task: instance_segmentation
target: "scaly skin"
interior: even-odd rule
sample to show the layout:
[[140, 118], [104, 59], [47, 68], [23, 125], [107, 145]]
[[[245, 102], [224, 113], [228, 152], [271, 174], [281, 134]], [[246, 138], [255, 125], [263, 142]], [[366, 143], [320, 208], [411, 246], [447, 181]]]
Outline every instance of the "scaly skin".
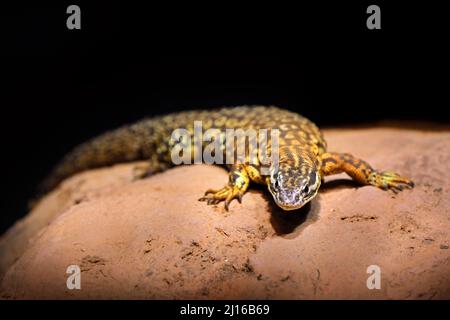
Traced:
[[[241, 200], [251, 181], [267, 186], [278, 206], [286, 210], [298, 209], [316, 196], [324, 176], [344, 172], [362, 185], [371, 185], [396, 192], [406, 188], [413, 188], [413, 181], [392, 172], [380, 172], [375, 170], [366, 162], [348, 154], [332, 153], [326, 151], [326, 143], [321, 133], [314, 123], [296, 113], [274, 107], [251, 106], [235, 107], [208, 111], [188, 111], [143, 120], [137, 123], [108, 132], [81, 145], [67, 155], [41, 187], [42, 192], [47, 192], [68, 176], [84, 170], [124, 162], [144, 159], [149, 160], [145, 167], [136, 167], [136, 176], [143, 177], [172, 167], [171, 152], [173, 144], [170, 139], [173, 131], [178, 128], [186, 128], [192, 136], [194, 132], [194, 121], [202, 121], [203, 131], [212, 128], [218, 128], [222, 133], [226, 129], [279, 129], [279, 166], [270, 166], [269, 174], [265, 175], [261, 173], [261, 162], [257, 154], [256, 161], [250, 162], [248, 156], [242, 161], [229, 166], [229, 181], [221, 190], [207, 190], [205, 196], [199, 199], [210, 204], [216, 204], [224, 200], [226, 210], [234, 198]], [[190, 147], [193, 155], [200, 151], [193, 143]], [[269, 152], [271, 147], [270, 141], [266, 147]]]

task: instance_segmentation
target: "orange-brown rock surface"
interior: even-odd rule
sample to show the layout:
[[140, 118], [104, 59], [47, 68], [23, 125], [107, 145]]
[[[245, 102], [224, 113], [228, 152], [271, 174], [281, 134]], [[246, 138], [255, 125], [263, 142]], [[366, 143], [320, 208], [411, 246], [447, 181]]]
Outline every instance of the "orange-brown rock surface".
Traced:
[[[11, 299], [38, 298], [131, 299], [219, 299], [349, 299], [429, 299], [450, 298], [450, 131], [385, 128], [325, 130], [330, 150], [352, 153], [368, 161], [376, 168], [393, 170], [414, 179], [416, 187], [396, 195], [368, 186], [360, 187], [354, 184], [344, 175], [327, 178], [317, 198], [308, 206], [296, 212], [284, 212], [276, 208], [267, 192], [254, 186], [245, 196], [242, 205], [234, 201], [227, 213], [222, 205], [211, 207], [197, 200], [207, 188], [221, 187], [227, 180], [226, 171], [218, 167], [202, 165], [179, 167], [143, 180], [131, 181], [133, 163], [82, 173], [67, 180], [56, 190], [45, 198], [28, 216], [13, 227], [0, 241], [1, 297]], [[68, 265], [79, 265], [81, 270], [81, 290], [67, 290]], [[381, 289], [368, 290], [366, 284], [370, 264], [381, 267]]]

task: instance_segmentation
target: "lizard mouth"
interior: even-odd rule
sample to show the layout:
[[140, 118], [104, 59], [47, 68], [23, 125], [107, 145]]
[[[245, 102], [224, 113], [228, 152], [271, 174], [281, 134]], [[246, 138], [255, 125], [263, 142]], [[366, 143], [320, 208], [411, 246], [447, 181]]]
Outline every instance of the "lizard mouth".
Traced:
[[283, 198], [278, 194], [273, 196], [276, 204], [281, 208], [286, 211], [290, 211], [299, 209], [304, 206], [304, 205], [307, 201], [302, 197], [298, 195], [296, 197], [288, 198]]
[[310, 196], [306, 197], [301, 196], [297, 197], [286, 198], [282, 197], [281, 198], [279, 194], [272, 194], [274, 199], [277, 206], [286, 211], [291, 211], [296, 210], [301, 208], [309, 202], [316, 196], [317, 192], [317, 190], [315, 193]]
[[296, 210], [302, 208], [305, 204], [307, 202], [301, 202], [293, 204], [289, 203], [285, 203], [278, 201], [280, 200], [275, 199], [275, 201], [278, 207], [279, 207], [286, 211], [291, 211]]
[[286, 211], [291, 211], [299, 209], [303, 207], [304, 205], [303, 203], [299, 205], [293, 205], [295, 206], [289, 205], [284, 205], [277, 203], [277, 205], [281, 208]]

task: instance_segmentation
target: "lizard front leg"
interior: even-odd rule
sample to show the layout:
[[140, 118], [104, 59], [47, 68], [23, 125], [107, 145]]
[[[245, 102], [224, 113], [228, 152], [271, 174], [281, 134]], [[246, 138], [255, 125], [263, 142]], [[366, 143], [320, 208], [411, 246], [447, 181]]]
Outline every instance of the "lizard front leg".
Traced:
[[345, 172], [356, 181], [365, 185], [373, 185], [386, 190], [391, 190], [396, 193], [406, 188], [411, 188], [415, 185], [411, 180], [401, 176], [395, 172], [385, 171], [379, 172], [373, 169], [366, 161], [356, 158], [350, 154], [342, 153], [324, 153], [321, 157], [322, 162], [321, 171], [322, 176], [325, 176]]
[[199, 199], [199, 201], [206, 201], [208, 205], [216, 204], [222, 201], [226, 202], [225, 203], [225, 208], [228, 212], [230, 202], [236, 197], [241, 204], [243, 194], [245, 193], [248, 188], [250, 181], [246, 170], [244, 165], [240, 164], [238, 165], [233, 165], [229, 173], [229, 181], [227, 185], [221, 189], [217, 190], [209, 189], [205, 192], [205, 196]]

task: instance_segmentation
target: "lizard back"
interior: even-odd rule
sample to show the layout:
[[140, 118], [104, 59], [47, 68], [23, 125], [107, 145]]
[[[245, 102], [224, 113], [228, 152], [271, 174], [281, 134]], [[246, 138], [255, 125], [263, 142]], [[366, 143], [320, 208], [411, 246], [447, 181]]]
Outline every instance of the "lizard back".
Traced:
[[64, 179], [76, 173], [89, 169], [112, 165], [118, 163], [140, 160], [149, 160], [155, 171], [161, 171], [173, 166], [171, 159], [171, 137], [174, 130], [184, 128], [192, 135], [194, 134], [194, 121], [201, 121], [203, 131], [214, 128], [223, 131], [227, 129], [279, 129], [279, 152], [280, 158], [290, 159], [295, 163], [300, 162], [302, 153], [307, 152], [318, 156], [326, 151], [326, 143], [318, 127], [306, 118], [296, 113], [276, 107], [254, 106], [241, 106], [243, 107], [226, 108], [207, 110], [185, 111], [147, 119], [107, 132], [84, 143], [75, 148], [63, 158], [50, 175], [39, 187], [41, 195], [53, 189]]

